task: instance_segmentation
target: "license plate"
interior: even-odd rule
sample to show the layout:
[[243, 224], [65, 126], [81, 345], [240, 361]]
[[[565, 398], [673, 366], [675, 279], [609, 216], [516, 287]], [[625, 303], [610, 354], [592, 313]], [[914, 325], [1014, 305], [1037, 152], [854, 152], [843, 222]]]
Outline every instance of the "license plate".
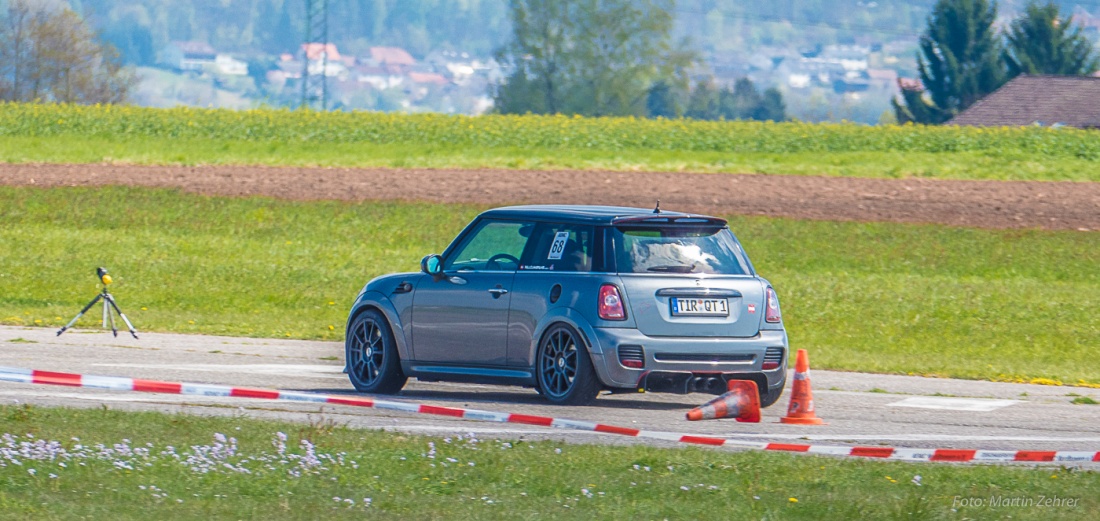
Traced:
[[728, 316], [729, 312], [728, 299], [706, 298], [681, 298], [673, 297], [671, 300], [671, 314], [674, 316]]

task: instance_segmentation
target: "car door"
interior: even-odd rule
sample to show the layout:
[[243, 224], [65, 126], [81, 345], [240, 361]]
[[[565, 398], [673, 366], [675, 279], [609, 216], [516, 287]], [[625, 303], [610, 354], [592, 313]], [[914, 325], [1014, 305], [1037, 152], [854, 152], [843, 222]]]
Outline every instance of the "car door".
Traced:
[[466, 366], [505, 365], [507, 357], [507, 335], [512, 286], [522, 253], [533, 224], [517, 221], [483, 219], [469, 231], [443, 260], [444, 276], [437, 280], [425, 276], [418, 282], [413, 299], [412, 335], [413, 349], [417, 361], [442, 363]]
[[[536, 345], [534, 335], [538, 325], [548, 311], [556, 307], [595, 306], [595, 289], [591, 288], [594, 279], [590, 276], [593, 266], [595, 228], [589, 225], [550, 223], [540, 223], [535, 226], [513, 284], [509, 329], [508, 364], [514, 366], [529, 367], [534, 364]], [[591, 295], [591, 302], [580, 301], [584, 295]]]

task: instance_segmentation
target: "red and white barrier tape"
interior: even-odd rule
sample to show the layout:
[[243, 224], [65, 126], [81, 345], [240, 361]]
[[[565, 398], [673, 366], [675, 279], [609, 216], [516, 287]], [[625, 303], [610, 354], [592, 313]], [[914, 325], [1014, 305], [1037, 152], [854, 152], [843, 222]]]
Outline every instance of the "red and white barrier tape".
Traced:
[[193, 383], [184, 383], [44, 371], [20, 368], [0, 367], [0, 381], [34, 384], [44, 384], [107, 390], [219, 397], [235, 397], [298, 402], [326, 403], [502, 423], [514, 423], [621, 435], [700, 445], [740, 447], [761, 450], [913, 461], [982, 462], [1100, 462], [1100, 451], [1026, 451], [958, 449], [926, 449], [879, 447], [856, 447], [739, 441], [722, 438], [643, 430], [589, 422], [530, 415], [514, 414], [357, 397], [344, 397], [331, 395]]

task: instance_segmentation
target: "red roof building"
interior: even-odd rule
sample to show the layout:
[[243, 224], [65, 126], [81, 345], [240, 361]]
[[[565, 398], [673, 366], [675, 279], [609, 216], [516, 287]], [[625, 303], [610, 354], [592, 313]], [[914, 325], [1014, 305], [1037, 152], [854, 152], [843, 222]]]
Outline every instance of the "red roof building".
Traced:
[[1063, 126], [1083, 128], [1100, 128], [1100, 78], [1076, 76], [1038, 76], [1020, 75], [997, 90], [978, 101], [952, 119], [946, 124], [974, 126]]
[[328, 61], [336, 61], [343, 60], [335, 44], [329, 43], [308, 43], [301, 46], [304, 53], [309, 60], [320, 60], [323, 53]]
[[412, 66], [416, 64], [416, 60], [404, 49], [396, 47], [370, 47], [371, 60], [379, 65], [387, 65]]
[[440, 86], [448, 84], [450, 82], [444, 76], [434, 73], [410, 72], [408, 74], [409, 79], [414, 83], [439, 85]]

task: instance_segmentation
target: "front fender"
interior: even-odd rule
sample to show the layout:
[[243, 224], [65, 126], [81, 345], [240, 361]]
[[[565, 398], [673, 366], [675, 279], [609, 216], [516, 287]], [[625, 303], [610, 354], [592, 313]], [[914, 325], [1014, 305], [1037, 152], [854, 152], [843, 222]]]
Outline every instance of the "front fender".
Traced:
[[401, 321], [400, 316], [392, 302], [383, 293], [368, 289], [360, 294], [349, 313], [349, 317], [345, 326], [345, 339], [349, 337], [351, 323], [357, 315], [368, 309], [376, 309], [384, 315], [389, 323], [398, 351], [399, 357], [403, 360], [411, 360], [411, 352], [406, 341], [404, 325]]

